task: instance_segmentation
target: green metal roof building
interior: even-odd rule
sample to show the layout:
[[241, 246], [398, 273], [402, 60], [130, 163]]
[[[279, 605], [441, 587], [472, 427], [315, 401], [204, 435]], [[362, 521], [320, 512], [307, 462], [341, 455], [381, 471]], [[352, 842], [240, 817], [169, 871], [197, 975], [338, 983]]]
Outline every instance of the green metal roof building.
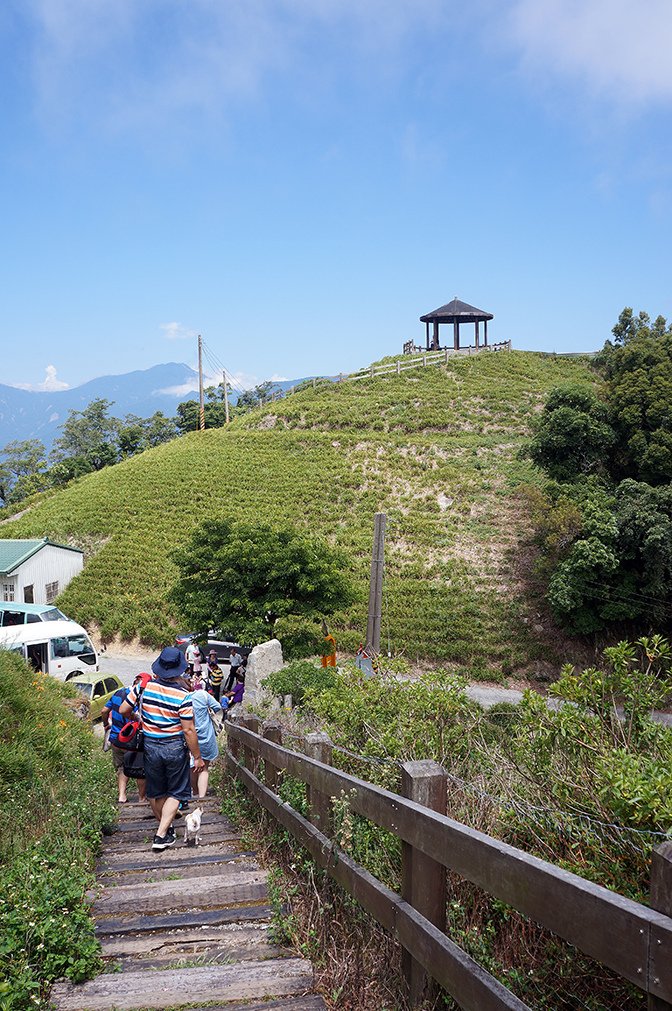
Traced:
[[82, 570], [84, 558], [82, 549], [53, 542], [47, 538], [37, 539], [0, 539], [0, 600], [30, 603], [52, 603], [73, 577]]

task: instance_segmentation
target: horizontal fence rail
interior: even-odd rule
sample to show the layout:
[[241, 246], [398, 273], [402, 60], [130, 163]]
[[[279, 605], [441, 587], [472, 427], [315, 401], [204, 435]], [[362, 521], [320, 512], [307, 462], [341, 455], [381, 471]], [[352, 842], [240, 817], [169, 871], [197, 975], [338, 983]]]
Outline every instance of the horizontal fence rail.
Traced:
[[[398, 374], [420, 367], [447, 363], [450, 358], [457, 356], [469, 356], [477, 354], [502, 352], [511, 350], [511, 340], [476, 348], [471, 346], [459, 349], [447, 348], [440, 351], [428, 352], [414, 356], [405, 356], [404, 360], [399, 359], [393, 364], [373, 366], [347, 374], [341, 373], [336, 377], [332, 377], [327, 381], [338, 382], [356, 381], [362, 379]], [[279, 400], [300, 390], [309, 388], [311, 381], [309, 380], [297, 386], [293, 386], [285, 390], [278, 390], [261, 400], [262, 404]], [[312, 386], [316, 386], [319, 379], [315, 378], [312, 382]]]
[[[323, 739], [312, 744], [313, 758], [281, 747], [279, 727], [272, 725], [261, 738], [258, 718], [244, 717], [242, 725], [227, 724], [232, 768], [263, 806], [301, 841], [316, 859], [387, 929], [395, 934], [406, 951], [466, 1009], [523, 1008], [527, 1007], [454, 944], [407, 901], [410, 895], [397, 896], [357, 865], [328, 839], [330, 799], [346, 794], [351, 810], [398, 836], [404, 844], [404, 874], [411, 853], [438, 867], [450, 869], [577, 947], [587, 955], [618, 973], [649, 995], [649, 1008], [672, 1008], [672, 918], [666, 914], [672, 900], [672, 843], [665, 843], [654, 854], [653, 869], [661, 912], [636, 902], [447, 817], [444, 808], [441, 812], [330, 767], [330, 743], [325, 735], [308, 735]], [[307, 784], [311, 822], [307, 822], [274, 793], [281, 770]], [[266, 787], [256, 778], [261, 760], [265, 763]], [[413, 767], [436, 763], [407, 763], [404, 773], [413, 778]], [[472, 980], [475, 991], [469, 990], [466, 979]]]

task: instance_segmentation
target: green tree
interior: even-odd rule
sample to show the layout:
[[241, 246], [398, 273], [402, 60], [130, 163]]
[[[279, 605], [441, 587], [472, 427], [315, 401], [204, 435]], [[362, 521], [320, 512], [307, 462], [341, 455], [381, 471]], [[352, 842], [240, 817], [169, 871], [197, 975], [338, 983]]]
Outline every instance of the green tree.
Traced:
[[96, 471], [117, 461], [119, 455], [118, 438], [120, 422], [108, 413], [112, 403], [104, 398], [96, 398], [82, 411], [71, 410], [61, 429], [62, 434], [55, 442], [51, 458], [56, 462], [79, 457], [90, 470]]
[[653, 484], [663, 484], [672, 480], [672, 333], [660, 315], [653, 326], [640, 325], [616, 347], [608, 341], [598, 359], [598, 365], [606, 380], [606, 396], [612, 425], [617, 435], [610, 465], [615, 479], [630, 477]]
[[45, 447], [38, 439], [9, 442], [0, 452], [0, 496], [5, 504], [18, 502], [27, 497], [48, 487], [49, 481], [46, 469], [47, 464]]
[[[330, 614], [352, 602], [355, 594], [344, 572], [345, 563], [340, 553], [290, 527], [276, 528], [263, 524], [234, 524], [225, 519], [207, 521], [195, 530], [188, 542], [173, 555], [179, 570], [179, 578], [170, 595], [190, 628], [203, 633], [213, 626], [240, 640], [254, 641], [271, 637], [279, 620], [298, 616], [310, 625], [320, 616]], [[292, 623], [292, 635], [296, 638], [296, 625]]]
[[608, 421], [608, 409], [589, 388], [574, 385], [554, 389], [550, 393], [535, 431], [529, 450], [531, 458], [553, 478], [560, 481], [571, 481], [580, 476], [602, 470], [605, 458], [617, 439]]

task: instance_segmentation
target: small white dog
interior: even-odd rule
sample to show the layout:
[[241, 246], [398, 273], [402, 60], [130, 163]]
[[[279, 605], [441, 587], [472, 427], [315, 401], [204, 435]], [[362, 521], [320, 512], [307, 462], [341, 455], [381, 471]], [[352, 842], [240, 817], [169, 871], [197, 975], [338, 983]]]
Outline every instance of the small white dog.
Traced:
[[199, 807], [185, 815], [185, 841], [186, 845], [191, 847], [199, 845], [201, 838], [199, 834], [203, 810]]

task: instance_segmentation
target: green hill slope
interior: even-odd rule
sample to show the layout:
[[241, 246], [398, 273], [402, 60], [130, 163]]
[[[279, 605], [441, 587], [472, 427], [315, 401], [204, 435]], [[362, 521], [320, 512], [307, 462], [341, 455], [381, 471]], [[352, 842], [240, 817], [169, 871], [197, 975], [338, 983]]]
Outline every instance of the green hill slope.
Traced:
[[138, 637], [156, 646], [179, 626], [164, 597], [176, 574], [167, 555], [204, 518], [221, 514], [238, 519], [289, 520], [345, 548], [361, 602], [334, 621], [341, 648], [355, 648], [365, 629], [373, 512], [388, 512], [387, 573], [383, 623], [384, 646], [408, 656], [468, 665], [475, 670], [504, 665], [509, 671], [523, 668], [548, 650], [523, 621], [527, 606], [515, 559], [530, 531], [513, 489], [533, 476], [529, 464], [516, 458], [531, 419], [550, 387], [564, 381], [592, 381], [584, 362], [516, 352], [475, 356], [395, 375], [308, 389], [236, 420], [226, 429], [194, 433], [88, 477], [33, 505], [25, 515], [4, 525], [3, 537], [46, 535], [86, 547], [88, 555], [84, 570], [59, 599], [63, 609], [85, 624], [97, 624], [105, 637]]

